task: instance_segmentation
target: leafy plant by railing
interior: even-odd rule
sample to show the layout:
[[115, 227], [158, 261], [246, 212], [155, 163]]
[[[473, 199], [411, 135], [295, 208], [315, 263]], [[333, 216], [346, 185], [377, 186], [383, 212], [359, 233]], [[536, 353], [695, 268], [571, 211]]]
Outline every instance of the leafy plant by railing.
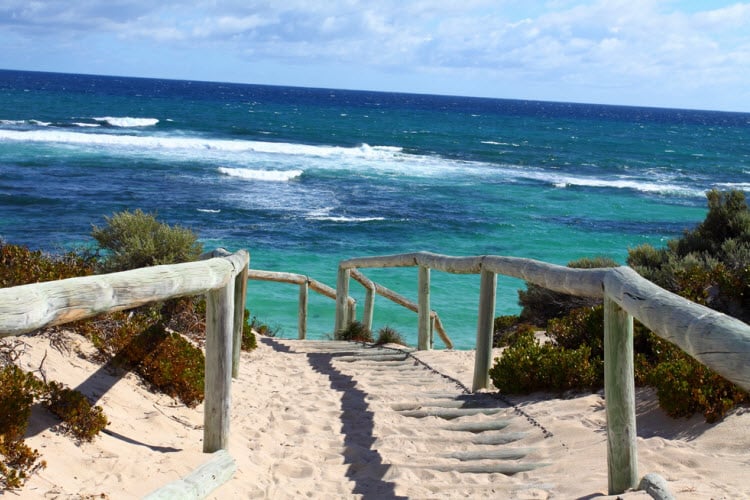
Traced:
[[[747, 311], [741, 306], [750, 275], [745, 276], [743, 269], [750, 267], [750, 217], [743, 193], [710, 191], [707, 195], [709, 208], [705, 221], [659, 250], [646, 245], [630, 250], [628, 261], [642, 274], [658, 282], [661, 286], [697, 303], [746, 319]], [[551, 359], [570, 355], [570, 349], [589, 348], [592, 360], [602, 362], [604, 317], [600, 299], [588, 299], [589, 307], [575, 309], [584, 299], [547, 290], [529, 282], [526, 292], [519, 292], [519, 303], [523, 308], [520, 317], [497, 318], [495, 324], [497, 346], [505, 331], [511, 331], [524, 318], [546, 327], [551, 344], [543, 347], [527, 344], [511, 346], [497, 362], [492, 372], [493, 383], [503, 392], [514, 393], [541, 390], [555, 391], [555, 387], [545, 387], [544, 381], [559, 374], [560, 366]], [[635, 379], [638, 384], [656, 387], [660, 406], [671, 416], [684, 417], [700, 411], [709, 422], [716, 421], [737, 405], [750, 402], [748, 392], [730, 382], [636, 322], [635, 337]], [[613, 263], [599, 260], [571, 262], [568, 267], [585, 268], [594, 263], [609, 266]], [[600, 389], [604, 383], [601, 375], [592, 386], [589, 381], [573, 389]], [[523, 368], [513, 364], [516, 359], [523, 359]], [[521, 387], [518, 379], [532, 379]]]

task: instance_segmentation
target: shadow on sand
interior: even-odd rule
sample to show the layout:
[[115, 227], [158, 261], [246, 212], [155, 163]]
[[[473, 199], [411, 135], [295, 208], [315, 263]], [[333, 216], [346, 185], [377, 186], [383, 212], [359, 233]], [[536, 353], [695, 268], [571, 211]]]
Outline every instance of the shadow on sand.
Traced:
[[[341, 418], [345, 449], [344, 454], [345, 462], [349, 465], [346, 476], [355, 483], [354, 494], [362, 495], [364, 499], [404, 499], [408, 497], [395, 495], [395, 485], [383, 479], [391, 466], [383, 463], [383, 459], [377, 450], [371, 448], [375, 441], [374, 432], [374, 413], [369, 410], [365, 392], [357, 388], [353, 378], [342, 373], [333, 366], [333, 359], [343, 354], [313, 353], [306, 353], [310, 365], [317, 372], [327, 377], [333, 390], [341, 393]], [[267, 337], [260, 340], [279, 352], [294, 353], [289, 347], [282, 345]]]

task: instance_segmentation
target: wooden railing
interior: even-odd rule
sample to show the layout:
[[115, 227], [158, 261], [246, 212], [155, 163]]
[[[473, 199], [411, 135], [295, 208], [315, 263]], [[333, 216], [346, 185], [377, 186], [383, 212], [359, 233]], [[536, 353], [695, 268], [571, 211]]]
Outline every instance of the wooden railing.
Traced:
[[[222, 249], [203, 256], [206, 260], [181, 264], [157, 266], [116, 273], [75, 278], [0, 289], [0, 337], [23, 334], [45, 327], [59, 325], [109, 312], [129, 309], [150, 303], [185, 296], [205, 294], [207, 303], [205, 355], [205, 384], [203, 449], [207, 454], [227, 449], [229, 436], [231, 377], [236, 377], [239, 363], [249, 255], [244, 249], [231, 255]], [[225, 469], [226, 458], [220, 455], [221, 460], [212, 461]]]
[[[250, 269], [248, 273], [248, 279], [253, 280], [268, 281], [295, 284], [299, 286], [298, 312], [298, 339], [305, 339], [307, 332], [308, 300], [309, 288], [333, 300], [337, 299], [336, 290], [308, 276], [300, 274], [259, 270]], [[372, 329], [374, 301], [374, 294], [376, 293], [414, 312], [418, 312], [418, 305], [410, 300], [387, 288], [370, 280], [362, 274], [353, 269], [351, 276], [366, 288], [366, 295], [363, 316], [363, 324], [368, 330]], [[435, 311], [430, 311], [431, 324], [438, 333], [447, 348], [452, 348], [453, 344], [446, 332], [439, 317]], [[356, 318], [356, 300], [348, 295], [346, 301], [347, 317]]]
[[[349, 277], [359, 278], [370, 292], [378, 288], [355, 270], [361, 268], [418, 266], [418, 348], [428, 349], [434, 314], [430, 307], [430, 269], [459, 274], [481, 274], [473, 391], [488, 387], [491, 358], [497, 274], [515, 277], [551, 290], [576, 295], [602, 298], [604, 302], [605, 395], [608, 432], [609, 492], [616, 495], [637, 486], [636, 438], [633, 351], [633, 318], [744, 389], [750, 390], [750, 326], [738, 320], [691, 302], [660, 288], [626, 267], [599, 269], [574, 269], [521, 258], [493, 256], [453, 257], [422, 252], [345, 260], [340, 263], [335, 294], [336, 303], [335, 332], [346, 326], [356, 317], [349, 291]], [[214, 453], [228, 448], [231, 377], [237, 375], [248, 272], [249, 256], [244, 250], [231, 255], [223, 250], [206, 255], [208, 260], [0, 289], [0, 337], [23, 334], [45, 327], [63, 324], [107, 312], [127, 309], [176, 297], [205, 294], [207, 299], [204, 452]], [[180, 491], [194, 491], [208, 477], [228, 477], [210, 469], [215, 466], [226, 472], [233, 462], [226, 454], [215, 454], [213, 465], [178, 485], [172, 485]], [[305, 277], [304, 282], [292, 282], [322, 290], [329, 297], [332, 290]], [[368, 297], [365, 317], [371, 317], [372, 299]], [[255, 271], [252, 279], [264, 279], [261, 271]]]
[[633, 354], [633, 318], [637, 319], [660, 337], [672, 342], [699, 361], [746, 390], [750, 390], [750, 325], [680, 297], [657, 286], [626, 267], [595, 269], [574, 269], [521, 258], [493, 256], [456, 257], [421, 252], [406, 254], [351, 259], [340, 262], [338, 272], [335, 330], [343, 328], [352, 321], [345, 306], [349, 291], [349, 279], [358, 268], [418, 267], [418, 349], [428, 349], [430, 310], [430, 269], [459, 274], [480, 274], [479, 311], [473, 386], [474, 391], [488, 387], [498, 274], [519, 278], [548, 289], [573, 295], [603, 298], [605, 318], [604, 332], [605, 396], [607, 417], [609, 489], [610, 494], [618, 494], [638, 486], [637, 468], [634, 373]]
[[[249, 270], [247, 279], [263, 281], [268, 281], [295, 284], [299, 286], [298, 312], [298, 339], [306, 339], [307, 331], [308, 303], [308, 297], [310, 289], [324, 296], [336, 300], [336, 292], [333, 288], [307, 276], [300, 274], [259, 270]], [[356, 316], [356, 302], [352, 297], [347, 297], [347, 310], [350, 317]]]

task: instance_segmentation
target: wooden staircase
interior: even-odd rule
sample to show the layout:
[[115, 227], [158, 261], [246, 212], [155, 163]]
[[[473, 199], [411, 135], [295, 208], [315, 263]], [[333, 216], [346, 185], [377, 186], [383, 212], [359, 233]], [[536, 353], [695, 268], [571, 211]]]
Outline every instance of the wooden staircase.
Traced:
[[[392, 349], [351, 342], [294, 340], [273, 340], [289, 352], [307, 356], [314, 370], [328, 375], [332, 389], [342, 392], [342, 432], [346, 434], [344, 456], [349, 448], [358, 448], [360, 453], [352, 453], [347, 476], [357, 485], [354, 492], [373, 492], [372, 481], [381, 483], [378, 489], [384, 497], [399, 498], [471, 497], [490, 494], [495, 487], [507, 492], [510, 481], [519, 493], [514, 498], [546, 498], [552, 485], [540, 483], [543, 473], [533, 474], [535, 470], [549, 464], [545, 459], [554, 440], [547, 440], [551, 435], [527, 416], [492, 393], [470, 394], [463, 384], [432, 369], [417, 359], [409, 349]], [[360, 452], [363, 446], [368, 448], [366, 455]], [[368, 463], [358, 463], [363, 455]]]

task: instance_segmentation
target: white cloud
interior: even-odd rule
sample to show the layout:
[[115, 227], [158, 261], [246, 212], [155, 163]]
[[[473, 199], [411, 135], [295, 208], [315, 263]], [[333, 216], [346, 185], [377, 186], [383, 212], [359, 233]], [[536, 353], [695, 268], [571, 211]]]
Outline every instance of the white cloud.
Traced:
[[719, 4], [706, 0], [705, 7], [684, 11], [681, 3], [652, 0], [551, 0], [545, 3], [504, 0], [425, 1], [383, 0], [374, 3], [357, 0], [330, 0], [325, 2], [238, 0], [79, 0], [5, 0], [0, 6], [0, 35], [12, 32], [17, 39], [26, 38], [30, 46], [37, 41], [65, 40], [68, 47], [76, 41], [83, 47], [88, 39], [121, 39], [146, 48], [150, 42], [189, 57], [190, 51], [206, 50], [250, 61], [265, 60], [310, 67], [348, 66], [386, 72], [463, 77], [470, 75], [497, 83], [525, 81], [528, 87], [546, 86], [554, 90], [558, 82], [575, 82], [579, 89], [642, 86], [645, 79], [672, 90], [706, 87], [715, 83], [741, 85], [750, 78], [750, 43], [746, 34], [750, 21], [750, 3]]

